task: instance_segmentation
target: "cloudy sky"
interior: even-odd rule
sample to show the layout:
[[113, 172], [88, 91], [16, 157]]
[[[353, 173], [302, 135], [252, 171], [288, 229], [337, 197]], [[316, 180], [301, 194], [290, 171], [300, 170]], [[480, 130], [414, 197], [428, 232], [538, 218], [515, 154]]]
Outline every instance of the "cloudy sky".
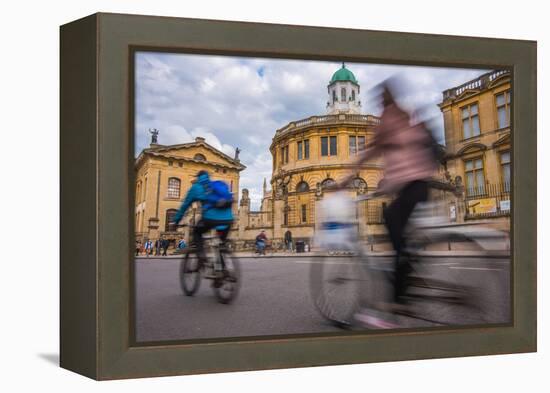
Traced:
[[[136, 56], [136, 139], [135, 156], [150, 143], [149, 128], [160, 129], [158, 143], [166, 145], [192, 141], [197, 136], [205, 137], [207, 143], [233, 157], [236, 146], [241, 149], [240, 160], [247, 168], [241, 174], [241, 188], [249, 188], [253, 210], [259, 207], [263, 178], [270, 179], [272, 162], [269, 147], [275, 131], [292, 121], [326, 113], [327, 85], [333, 74], [341, 67], [341, 63], [316, 61], [288, 60], [219, 56], [139, 52]], [[380, 110], [372, 98], [372, 87], [389, 77], [398, 73], [401, 77], [403, 95], [399, 101], [409, 110], [421, 107], [432, 120], [436, 135], [443, 136], [442, 117], [437, 105], [441, 100], [443, 90], [459, 85], [488, 71], [484, 70], [347, 63], [346, 67], [354, 73], [361, 87], [362, 113], [380, 115]]]

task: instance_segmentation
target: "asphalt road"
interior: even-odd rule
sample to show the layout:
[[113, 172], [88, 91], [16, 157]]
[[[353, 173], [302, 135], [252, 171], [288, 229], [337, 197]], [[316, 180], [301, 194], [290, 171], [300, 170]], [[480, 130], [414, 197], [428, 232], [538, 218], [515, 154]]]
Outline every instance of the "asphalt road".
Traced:
[[[242, 272], [242, 282], [238, 298], [232, 304], [226, 305], [217, 302], [209, 280], [203, 280], [199, 291], [192, 297], [184, 296], [179, 285], [179, 260], [171, 258], [136, 259], [136, 338], [138, 342], [148, 342], [195, 339], [333, 332], [342, 330], [326, 322], [313, 305], [310, 294], [309, 272], [312, 265], [320, 263], [322, 258], [244, 258], [240, 260]], [[509, 285], [510, 279], [509, 259], [456, 257], [452, 258], [425, 258], [426, 274], [477, 288], [484, 304], [474, 310], [452, 304], [433, 302], [425, 304], [423, 316], [452, 325], [460, 325], [508, 322], [510, 317]], [[434, 326], [434, 322], [408, 317], [398, 317], [393, 320], [403, 327]], [[390, 258], [376, 258], [376, 266], [383, 271], [391, 267]], [[332, 266], [349, 263], [349, 258], [335, 257], [327, 262]]]

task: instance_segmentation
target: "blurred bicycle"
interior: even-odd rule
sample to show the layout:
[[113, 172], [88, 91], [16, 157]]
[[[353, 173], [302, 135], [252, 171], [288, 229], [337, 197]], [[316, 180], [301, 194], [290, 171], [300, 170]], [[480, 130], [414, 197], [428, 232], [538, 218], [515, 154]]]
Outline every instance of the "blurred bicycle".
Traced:
[[198, 255], [198, 251], [193, 240], [185, 250], [180, 265], [180, 283], [183, 293], [188, 296], [192, 296], [198, 291], [202, 278], [212, 280], [212, 287], [219, 302], [225, 304], [229, 304], [236, 298], [239, 291], [241, 279], [241, 271], [238, 259], [234, 257], [228, 244], [220, 239], [220, 230], [217, 229], [215, 235], [202, 237], [205, 242], [206, 260], [202, 260]]
[[[423, 250], [438, 243], [446, 244], [460, 240], [466, 248], [488, 256], [505, 255], [504, 251], [509, 249], [507, 234], [478, 224], [453, 224], [443, 217], [433, 215], [433, 201], [419, 204], [410, 219], [406, 234], [407, 248], [411, 270], [407, 275], [406, 290], [404, 294], [405, 304], [396, 304], [393, 300], [394, 271], [390, 263], [376, 258], [360, 244], [354, 212], [355, 208], [353, 201], [345, 192], [337, 192], [323, 200], [321, 224], [316, 241], [328, 252], [322, 263], [312, 263], [310, 273], [310, 290], [313, 303], [322, 316], [337, 326], [348, 328], [364, 327], [369, 328], [404, 328], [411, 319], [432, 325], [459, 324], [449, 317], [449, 307], [466, 322], [471, 323], [486, 323], [494, 320], [492, 299], [506, 294], [505, 284], [497, 275], [498, 269], [480, 269], [476, 271], [480, 284], [460, 280], [455, 269], [447, 269], [446, 277], [437, 277], [433, 264], [427, 262]], [[373, 193], [355, 199], [356, 203], [365, 202], [384, 195]], [[335, 257], [335, 250], [340, 251], [345, 257]]]

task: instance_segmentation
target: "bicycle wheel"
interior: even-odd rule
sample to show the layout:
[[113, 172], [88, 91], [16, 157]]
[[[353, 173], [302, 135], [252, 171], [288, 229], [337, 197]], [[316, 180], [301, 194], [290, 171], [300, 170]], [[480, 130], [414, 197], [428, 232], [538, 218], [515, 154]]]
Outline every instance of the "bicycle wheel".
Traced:
[[366, 272], [365, 268], [361, 265], [364, 261], [362, 255], [353, 255], [349, 257], [341, 257], [327, 256], [320, 262], [311, 264], [310, 273], [310, 292], [313, 303], [322, 316], [329, 321], [339, 327], [348, 327], [352, 325], [354, 314], [358, 311], [360, 304], [360, 297], [362, 289], [365, 284]]
[[[471, 325], [509, 322], [510, 317], [509, 274], [509, 260], [496, 257], [489, 253], [481, 254], [474, 256], [456, 256], [442, 260], [438, 258], [419, 257], [415, 267], [416, 272], [411, 275], [408, 293], [417, 307], [417, 313], [429, 321], [445, 325]], [[465, 239], [460, 246], [469, 251], [483, 251], [470, 239]]]
[[201, 280], [201, 272], [200, 274], [201, 266], [199, 260], [196, 253], [192, 252], [187, 252], [182, 259], [180, 263], [180, 282], [181, 288], [185, 295], [190, 296], [194, 295], [199, 288]]
[[235, 258], [230, 252], [220, 252], [219, 256], [222, 260], [223, 271], [222, 272], [222, 277], [214, 281], [214, 291], [217, 298], [220, 303], [227, 304], [231, 303], [237, 296], [240, 288], [241, 274], [240, 264], [237, 258]]

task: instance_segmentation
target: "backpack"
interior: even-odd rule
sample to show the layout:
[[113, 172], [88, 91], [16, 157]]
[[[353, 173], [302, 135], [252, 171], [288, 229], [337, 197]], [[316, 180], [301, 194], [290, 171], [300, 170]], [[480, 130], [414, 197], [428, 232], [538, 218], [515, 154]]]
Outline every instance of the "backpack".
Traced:
[[210, 181], [205, 187], [207, 196], [206, 199], [206, 208], [217, 208], [222, 209], [231, 207], [233, 200], [233, 196], [225, 182], [217, 180], [218, 181]]

